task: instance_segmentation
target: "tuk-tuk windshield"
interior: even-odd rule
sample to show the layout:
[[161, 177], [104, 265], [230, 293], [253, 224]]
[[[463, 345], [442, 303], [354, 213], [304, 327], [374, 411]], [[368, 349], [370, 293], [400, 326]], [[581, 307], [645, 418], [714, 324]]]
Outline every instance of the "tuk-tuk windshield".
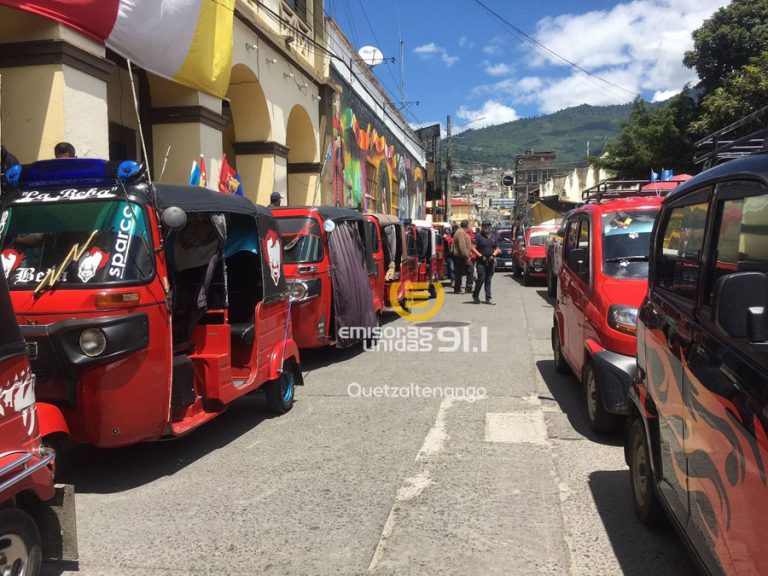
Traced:
[[531, 246], [544, 246], [546, 245], [549, 232], [545, 230], [536, 230], [531, 232], [528, 244]]
[[297, 217], [283, 217], [276, 219], [283, 242], [284, 262], [295, 264], [321, 261], [323, 257], [323, 248], [319, 223], [314, 218], [299, 216]]
[[658, 210], [635, 210], [609, 213], [602, 215], [603, 239], [603, 270], [606, 275], [618, 278], [643, 279], [648, 277], [651, 233]]
[[14, 204], [4, 210], [0, 219], [1, 251], [3, 270], [11, 290], [33, 290], [51, 270], [56, 273], [61, 268], [61, 273], [56, 282], [61, 286], [78, 287], [143, 281], [153, 277], [154, 265], [150, 249], [144, 210], [141, 205], [122, 201], [86, 201], [25, 204]]

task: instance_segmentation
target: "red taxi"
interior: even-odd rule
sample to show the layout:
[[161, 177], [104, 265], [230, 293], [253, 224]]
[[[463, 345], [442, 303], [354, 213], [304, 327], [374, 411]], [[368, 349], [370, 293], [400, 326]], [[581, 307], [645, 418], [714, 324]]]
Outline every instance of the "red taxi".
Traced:
[[546, 278], [546, 250], [547, 240], [550, 234], [558, 228], [550, 226], [530, 226], [518, 237], [516, 246], [513, 252], [513, 270], [515, 275], [522, 276], [524, 285], [528, 286], [533, 278]]
[[561, 263], [559, 271], [552, 340], [556, 370], [563, 373], [570, 369], [580, 379], [585, 397], [590, 427], [597, 432], [607, 432], [619, 425], [621, 414], [626, 414], [629, 380], [635, 364], [637, 310], [647, 291], [649, 252], [652, 229], [663, 199], [659, 190], [640, 181], [622, 182], [605, 181], [584, 193], [585, 204], [569, 213], [565, 221]]

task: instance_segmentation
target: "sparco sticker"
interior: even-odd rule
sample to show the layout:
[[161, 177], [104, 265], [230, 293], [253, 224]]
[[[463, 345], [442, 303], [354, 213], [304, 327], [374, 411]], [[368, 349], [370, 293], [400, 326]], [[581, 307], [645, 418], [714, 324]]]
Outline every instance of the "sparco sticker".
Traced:
[[111, 278], [123, 279], [128, 255], [133, 237], [135, 226], [134, 217], [130, 206], [126, 205], [122, 211], [118, 234], [115, 241], [113, 253], [110, 263], [108, 274]]

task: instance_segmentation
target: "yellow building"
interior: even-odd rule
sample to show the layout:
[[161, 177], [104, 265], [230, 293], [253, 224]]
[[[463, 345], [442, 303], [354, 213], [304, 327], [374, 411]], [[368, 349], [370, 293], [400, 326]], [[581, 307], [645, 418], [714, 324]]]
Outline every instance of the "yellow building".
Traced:
[[[272, 190], [280, 191], [290, 204], [319, 204], [323, 107], [331, 100], [326, 84], [328, 62], [322, 14], [322, 1], [270, 0], [232, 0], [232, 47], [228, 86], [223, 97], [175, 79], [170, 80], [148, 69], [134, 68], [134, 85], [153, 179], [178, 183], [188, 182], [192, 162], [204, 155], [209, 182], [215, 187], [223, 154], [240, 173], [246, 197], [265, 205]], [[140, 132], [126, 59], [100, 42], [68, 25], [39, 15], [30, 8], [19, 9], [0, 7], [0, 116], [3, 144], [24, 163], [52, 157], [54, 145], [60, 141], [72, 142], [80, 156], [116, 159], [141, 159]], [[224, 2], [207, 1], [213, 9]]]

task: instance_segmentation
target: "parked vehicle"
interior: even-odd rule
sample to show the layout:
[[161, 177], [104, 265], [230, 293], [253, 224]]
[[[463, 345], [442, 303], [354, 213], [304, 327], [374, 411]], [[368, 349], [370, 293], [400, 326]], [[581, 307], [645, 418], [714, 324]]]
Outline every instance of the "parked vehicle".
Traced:
[[391, 292], [393, 285], [397, 284], [397, 292], [394, 302], [398, 302], [402, 308], [406, 305], [407, 286], [416, 280], [418, 262], [415, 244], [411, 244], [409, 253], [405, 233], [405, 226], [396, 216], [374, 213], [365, 215], [371, 227], [371, 236], [374, 240], [372, 247], [373, 259], [376, 264], [377, 278], [382, 286], [376, 290], [382, 290], [384, 307], [391, 307], [393, 303]]
[[[637, 371], [630, 390], [625, 453], [630, 470], [631, 492], [637, 516], [645, 523], [656, 523], [666, 512], [705, 572], [712, 574], [768, 574], [768, 557], [764, 550], [764, 535], [768, 522], [768, 318], [768, 157], [764, 151], [751, 157], [733, 160], [705, 171], [666, 196], [653, 235], [650, 252], [649, 290], [637, 317]], [[730, 156], [739, 140], [725, 135]], [[718, 161], [712, 155], [704, 155], [704, 160]]]
[[444, 240], [443, 241], [444, 225], [441, 223], [438, 224], [434, 223], [432, 225], [434, 237], [435, 255], [436, 256], [435, 263], [435, 275], [437, 281], [441, 281], [446, 277], [445, 270], [445, 260], [446, 258]]
[[[338, 348], [348, 347], [367, 339], [366, 334], [379, 324], [379, 313], [384, 307], [384, 289], [380, 289], [372, 248], [372, 229], [363, 215], [351, 209], [328, 207], [281, 207], [272, 209], [283, 241], [285, 269], [293, 301], [292, 314], [293, 334], [299, 348], [313, 348], [332, 345]], [[377, 236], [376, 242], [381, 243], [381, 239]]]
[[42, 558], [77, 560], [77, 544], [73, 486], [54, 485], [54, 450], [42, 446], [39, 432], [35, 399], [35, 379], [30, 369], [26, 346], [17, 324], [4, 277], [0, 277], [0, 393], [0, 575], [38, 574]]
[[16, 174], [2, 213], [2, 263], [21, 330], [30, 352], [31, 366], [37, 381], [38, 411], [42, 436], [63, 433], [78, 441], [108, 448], [166, 437], [182, 436], [222, 413], [230, 402], [259, 388], [265, 392], [269, 408], [281, 414], [293, 405], [294, 386], [302, 382], [297, 348], [291, 334], [288, 292], [282, 265], [281, 241], [272, 214], [242, 197], [220, 194], [198, 187], [148, 184], [141, 166], [131, 161], [118, 166], [101, 160], [71, 159], [38, 162], [25, 167]]
[[565, 225], [566, 219], [563, 218], [558, 229], [550, 233], [547, 240], [546, 251], [545, 266], [547, 274], [547, 292], [550, 297], [555, 297], [557, 293], [557, 277], [560, 269], [562, 258], [562, 240], [565, 234]]
[[571, 370], [582, 383], [590, 427], [597, 432], [608, 432], [619, 424], [621, 415], [626, 413], [628, 375], [633, 369], [636, 351], [635, 326], [637, 310], [647, 290], [648, 261], [651, 231], [663, 197], [654, 192], [646, 193], [639, 190], [646, 182], [604, 182], [584, 194], [587, 203], [569, 213], [565, 225], [562, 261], [559, 272], [552, 337], [556, 368], [561, 372]]
[[514, 239], [512, 236], [512, 228], [498, 228], [495, 233], [500, 253], [496, 258], [496, 270], [507, 269], [514, 269]]
[[514, 274], [523, 278], [523, 285], [528, 286], [533, 278], [545, 278], [546, 273], [545, 268], [546, 246], [547, 237], [554, 229], [550, 226], [531, 226], [525, 230], [522, 235], [518, 235], [516, 247], [513, 251]]
[[420, 283], [427, 284], [430, 297], [435, 297], [436, 293], [435, 284], [439, 281], [436, 242], [436, 236], [430, 223], [425, 220], [405, 220], [407, 241], [414, 247], [418, 258], [418, 264], [416, 281]]

